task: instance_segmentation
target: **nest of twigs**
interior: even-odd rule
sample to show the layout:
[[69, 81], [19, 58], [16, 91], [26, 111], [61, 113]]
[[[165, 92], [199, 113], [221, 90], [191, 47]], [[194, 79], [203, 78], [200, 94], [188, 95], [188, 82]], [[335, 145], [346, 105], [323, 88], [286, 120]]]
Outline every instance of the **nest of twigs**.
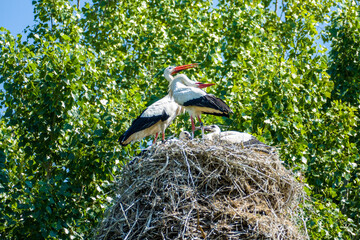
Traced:
[[113, 206], [109, 208], [97, 231], [96, 239], [146, 239], [150, 240], [159, 239], [297, 239], [303, 240], [308, 238], [303, 226], [302, 212], [298, 205], [304, 198], [303, 186], [295, 180], [293, 174], [282, 165], [275, 150], [264, 145], [243, 146], [208, 142], [203, 143], [194, 140], [189, 142], [175, 141], [154, 146], [125, 166], [117, 186], [117, 194]]

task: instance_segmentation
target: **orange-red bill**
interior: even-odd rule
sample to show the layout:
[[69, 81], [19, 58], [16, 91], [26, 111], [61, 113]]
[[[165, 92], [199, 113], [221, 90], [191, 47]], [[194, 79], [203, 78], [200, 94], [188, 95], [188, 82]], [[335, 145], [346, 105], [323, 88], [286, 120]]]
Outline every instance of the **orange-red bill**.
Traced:
[[212, 83], [204, 83], [198, 82], [196, 83], [200, 89], [205, 88], [216, 84]]
[[196, 67], [197, 66], [199, 65], [196, 63], [192, 63], [194, 64], [183, 65], [175, 67], [175, 71], [174, 71], [170, 74], [173, 75], [183, 70], [184, 70]]

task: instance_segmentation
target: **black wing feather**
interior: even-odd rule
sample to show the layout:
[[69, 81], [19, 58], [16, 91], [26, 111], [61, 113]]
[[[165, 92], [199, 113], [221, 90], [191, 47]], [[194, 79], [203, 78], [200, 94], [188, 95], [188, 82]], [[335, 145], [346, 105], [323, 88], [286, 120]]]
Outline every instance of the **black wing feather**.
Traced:
[[190, 100], [184, 103], [183, 106], [192, 106], [205, 107], [215, 109], [222, 112], [223, 113], [214, 113], [204, 112], [204, 114], [208, 114], [220, 116], [224, 116], [229, 117], [229, 113], [233, 112], [230, 108], [222, 99], [218, 98], [213, 95], [209, 94], [199, 97], [198, 98]]
[[[149, 117], [142, 117], [142, 113], [138, 118], [134, 120], [132, 124], [126, 132], [122, 135], [121, 135], [119, 139], [120, 143], [124, 142], [125, 141], [133, 134], [137, 132], [141, 131], [150, 127], [154, 125], [160, 121], [164, 121], [168, 119], [171, 116], [167, 114], [165, 110], [164, 110], [161, 115], [157, 115]], [[142, 111], [144, 112], [145, 111], [147, 110]]]

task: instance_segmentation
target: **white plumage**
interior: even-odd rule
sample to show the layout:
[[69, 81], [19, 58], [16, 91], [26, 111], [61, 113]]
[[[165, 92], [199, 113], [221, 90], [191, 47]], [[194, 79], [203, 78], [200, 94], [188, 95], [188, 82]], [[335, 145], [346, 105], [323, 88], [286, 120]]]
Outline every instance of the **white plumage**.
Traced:
[[165, 138], [165, 130], [175, 118], [175, 117], [183, 112], [182, 107], [177, 104], [168, 94], [164, 97], [151, 105], [142, 112], [138, 118], [134, 120], [132, 124], [129, 128], [119, 139], [120, 143], [125, 146], [131, 142], [140, 140], [147, 136], [155, 135], [154, 143], [156, 142], [159, 132], [162, 132], [162, 140], [166, 139]]
[[[183, 108], [176, 103], [170, 95], [166, 95], [165, 97], [159, 100], [148, 107], [142, 112], [138, 118], [134, 120], [132, 124], [124, 134], [120, 136], [119, 140], [121, 145], [125, 146], [131, 142], [140, 140], [146, 137], [151, 135], [155, 135], [153, 143], [155, 143], [157, 139], [159, 132], [162, 132], [162, 140], [165, 141], [165, 130], [175, 118], [179, 114], [183, 113]], [[197, 66], [197, 64], [192, 64], [188, 65], [184, 65], [176, 67], [169, 67], [165, 69], [164, 73], [164, 77], [170, 82], [174, 79], [172, 75], [186, 69], [191, 68]], [[198, 86], [193, 80], [191, 84], [193, 86]]]
[[265, 145], [265, 144], [261, 142], [253, 136], [250, 134], [242, 132], [234, 131], [229, 131], [221, 132], [221, 129], [216, 125], [209, 125], [211, 126], [206, 126], [205, 125], [204, 130], [210, 132], [204, 136], [204, 139], [207, 140], [217, 141], [221, 141], [229, 143], [240, 143], [244, 145], [260, 144]]
[[169, 89], [169, 93], [170, 97], [173, 97], [174, 101], [184, 108], [190, 114], [192, 127], [192, 137], [194, 137], [195, 126], [193, 117], [197, 117], [202, 126], [201, 117], [200, 119], [201, 114], [208, 114], [220, 116], [224, 116], [229, 117], [229, 113], [232, 113], [232, 110], [228, 107], [224, 101], [218, 98], [213, 95], [207, 93], [199, 88], [208, 87], [214, 84], [210, 84], [196, 83], [198, 88], [192, 87], [194, 82], [188, 79], [185, 75], [181, 74], [176, 76], [176, 78], [170, 79]]
[[189, 132], [187, 131], [182, 131], [179, 136], [179, 140], [183, 141], [187, 141], [191, 139], [191, 136]]

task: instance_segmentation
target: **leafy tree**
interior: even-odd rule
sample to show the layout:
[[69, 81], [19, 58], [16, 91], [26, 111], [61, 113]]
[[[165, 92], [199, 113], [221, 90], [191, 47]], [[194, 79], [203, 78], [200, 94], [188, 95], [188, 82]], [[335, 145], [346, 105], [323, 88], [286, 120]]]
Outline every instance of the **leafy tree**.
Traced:
[[[0, 208], [1, 217], [0, 236], [10, 239], [73, 238], [88, 238], [111, 200], [111, 182], [115, 181], [119, 170], [139, 146], [139, 142], [122, 148], [116, 140], [144, 108], [167, 93], [167, 82], [161, 75], [165, 66], [199, 62], [200, 68], [186, 72], [189, 76], [203, 82], [212, 81], [218, 85], [208, 90], [224, 99], [235, 112], [230, 119], [207, 116], [204, 122], [222, 124], [231, 129], [250, 132], [269, 144], [277, 145], [285, 164], [304, 177], [309, 195], [307, 228], [313, 239], [350, 239], [359, 225], [358, 207], [358, 150], [354, 147], [358, 126], [357, 101], [348, 94], [357, 92], [356, 72], [358, 60], [356, 6], [341, 7], [342, 12], [333, 14], [332, 25], [328, 29], [334, 41], [329, 66], [327, 57], [316, 41], [319, 35], [316, 26], [324, 22], [332, 7], [338, 4], [337, 0], [303, 1], [244, 1], [220, 0], [216, 7], [206, 0], [178, 1], [173, 0], [105, 1], [95, 0], [81, 9], [71, 1], [35, 0], [34, 5], [36, 25], [27, 29], [27, 39], [23, 40], [21, 35], [15, 37], [2, 28], [0, 38], [0, 82], [5, 85], [0, 99], [7, 109], [0, 123]], [[188, 115], [181, 115], [167, 131], [176, 134], [188, 127]], [[341, 77], [344, 71], [347, 77], [345, 85]], [[347, 50], [348, 55], [342, 55], [343, 50]]]
[[[334, 228], [344, 228], [345, 232], [338, 233], [339, 239], [349, 239], [359, 235], [358, 227], [360, 223], [360, 219], [359, 204], [360, 200], [358, 191], [359, 187], [359, 150], [360, 144], [358, 133], [360, 128], [359, 121], [360, 92], [359, 83], [359, 52], [360, 48], [359, 33], [360, 20], [359, 15], [360, 10], [359, 5], [356, 1], [349, 1], [337, 5], [337, 11], [333, 11], [331, 18], [331, 24], [327, 28], [327, 33], [326, 38], [331, 39], [332, 43], [332, 48], [329, 55], [329, 65], [328, 72], [334, 85], [331, 95], [324, 107], [322, 115], [315, 125], [310, 146], [311, 162], [307, 165], [312, 172], [317, 172], [308, 180], [313, 186], [313, 190], [312, 194], [332, 205], [344, 219], [342, 226], [338, 225], [335, 221], [331, 221], [330, 227]], [[327, 233], [329, 237], [334, 235]]]
[[338, 11], [334, 11], [331, 18], [332, 25], [328, 27], [328, 38], [330, 38], [332, 42], [332, 48], [330, 52], [330, 62], [328, 71], [335, 85], [332, 95], [332, 99], [345, 101], [354, 106], [358, 106], [360, 103], [360, 98], [359, 94], [360, 90], [360, 65], [359, 63], [360, 55], [359, 51], [360, 47], [360, 42], [359, 38], [360, 34], [360, 21], [359, 14], [360, 8], [356, 1], [349, 1], [349, 3], [340, 6]]
[[21, 35], [16, 38], [2, 28], [1, 73], [5, 91], [3, 102], [7, 109], [3, 119], [3, 128], [12, 129], [10, 141], [4, 134], [2, 145], [5, 152], [5, 171], [8, 175], [4, 186], [8, 185], [1, 201], [5, 206], [3, 227], [1, 235], [11, 238], [31, 238], [35, 239], [76, 237], [91, 231], [91, 227], [102, 214], [104, 205], [108, 200], [104, 195], [109, 181], [113, 181], [112, 173], [115, 169], [115, 159], [119, 159], [119, 149], [110, 144], [116, 139], [114, 125], [116, 109], [112, 109], [115, 89], [115, 80], [101, 77], [106, 74], [96, 67], [96, 54], [93, 49], [80, 44], [82, 29], [77, 25], [78, 17], [72, 12], [77, 11], [66, 1], [35, 1], [35, 15], [38, 23], [29, 33], [27, 41], [22, 42]]

